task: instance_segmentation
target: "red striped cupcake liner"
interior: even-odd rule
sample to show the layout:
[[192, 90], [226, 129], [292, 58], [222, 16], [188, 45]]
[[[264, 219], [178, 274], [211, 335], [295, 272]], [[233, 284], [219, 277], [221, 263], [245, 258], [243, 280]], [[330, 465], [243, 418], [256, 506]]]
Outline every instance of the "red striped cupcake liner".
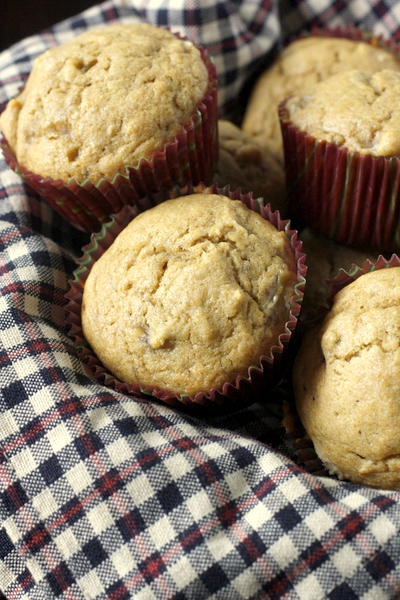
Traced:
[[[400, 159], [396, 157], [378, 157], [351, 152], [336, 144], [317, 140], [306, 132], [302, 131], [291, 122], [285, 100], [279, 105], [279, 112], [283, 141], [289, 215], [298, 229], [308, 226], [320, 233], [343, 244], [374, 249], [384, 253], [397, 251], [400, 247]], [[344, 38], [365, 43], [387, 50], [400, 60], [400, 44], [349, 25], [345, 27], [327, 28], [315, 28], [301, 37], [314, 36]]]
[[[197, 186], [176, 187], [172, 190], [150, 195], [140, 201], [140, 205], [133, 207], [125, 207], [108, 222], [103, 225], [100, 232], [92, 234], [90, 243], [83, 248], [83, 255], [77, 262], [78, 266], [73, 275], [67, 295], [67, 322], [71, 338], [80, 357], [97, 380], [123, 393], [143, 397], [152, 397], [174, 406], [220, 408], [232, 410], [254, 401], [255, 396], [261, 393], [266, 397], [280, 378], [285, 367], [289, 351], [289, 344], [297, 325], [304, 293], [306, 272], [305, 255], [302, 251], [302, 243], [297, 238], [297, 231], [291, 229], [290, 221], [281, 219], [278, 211], [273, 212], [269, 204], [265, 204], [262, 198], [254, 199], [252, 193], [242, 194], [240, 190], [230, 191], [229, 186], [220, 189], [215, 183], [211, 188], [201, 184]], [[140, 384], [130, 385], [118, 380], [105, 369], [83, 336], [81, 320], [81, 305], [84, 286], [92, 265], [112, 243], [125, 226], [140, 212], [167, 199], [193, 193], [213, 193], [222, 194], [234, 200], [240, 200], [250, 209], [258, 213], [286, 235], [295, 256], [297, 275], [297, 281], [288, 320], [276, 344], [272, 347], [268, 356], [261, 356], [259, 364], [250, 366], [248, 370], [248, 376], [239, 376], [234, 383], [226, 383], [221, 388], [199, 393], [195, 397], [184, 394], [176, 394], [152, 387], [146, 387]]]
[[[99, 231], [103, 223], [109, 219], [110, 215], [120, 211], [125, 205], [133, 205], [146, 194], [156, 192], [164, 188], [170, 189], [177, 185], [196, 184], [202, 182], [211, 183], [218, 156], [218, 111], [217, 98], [218, 82], [216, 69], [205, 48], [197, 45], [209, 76], [209, 84], [204, 97], [189, 121], [174, 138], [164, 146], [163, 150], [154, 152], [150, 160], [142, 158], [136, 166], [126, 165], [124, 172], [116, 172], [112, 178], [101, 178], [96, 181], [87, 180], [79, 181], [72, 179], [68, 182], [40, 176], [21, 166], [4, 136], [0, 142], [6, 162], [15, 171], [66, 220], [79, 229], [88, 232]], [[179, 39], [189, 39], [176, 34]]]

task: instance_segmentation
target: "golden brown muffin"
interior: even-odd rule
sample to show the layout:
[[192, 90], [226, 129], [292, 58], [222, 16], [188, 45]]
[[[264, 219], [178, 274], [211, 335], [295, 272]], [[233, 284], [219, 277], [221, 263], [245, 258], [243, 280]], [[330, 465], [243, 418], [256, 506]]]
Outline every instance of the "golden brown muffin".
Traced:
[[379, 488], [400, 489], [400, 267], [392, 267], [373, 271], [361, 276], [336, 294], [332, 309], [321, 324], [310, 330], [304, 337], [294, 365], [293, 378], [297, 410], [301, 420], [315, 447], [317, 453], [330, 472], [344, 479]]
[[301, 131], [305, 131], [319, 141], [323, 140], [346, 148], [350, 151], [377, 156], [398, 156], [400, 152], [400, 111], [398, 107], [398, 100], [400, 93], [400, 72], [386, 69], [370, 75], [358, 69], [353, 69], [333, 76], [315, 85], [312, 90], [302, 95], [296, 95], [286, 103], [291, 122]]
[[167, 201], [140, 214], [119, 235], [114, 242], [94, 264], [85, 283], [82, 305], [82, 324], [85, 337], [106, 368], [120, 380], [193, 396], [198, 392], [218, 388], [228, 381], [234, 383], [238, 375], [248, 375], [248, 366], [259, 365], [260, 356], [267, 354], [282, 332], [289, 317], [290, 303], [297, 277], [294, 255], [286, 236], [258, 214], [248, 209], [243, 203], [218, 194], [199, 193]]
[[252, 192], [255, 198], [262, 197], [265, 201], [270, 203], [272, 210], [279, 210], [281, 217], [285, 217], [287, 209], [286, 204], [286, 195], [285, 176], [282, 166], [272, 155], [269, 150], [263, 147], [231, 122], [221, 119], [218, 123], [219, 141], [219, 159], [213, 181], [220, 187], [230, 184], [231, 191], [240, 188], [243, 193]]
[[117, 171], [125, 171], [126, 164], [136, 166], [141, 158], [150, 159], [154, 151], [162, 149], [190, 119], [206, 92], [208, 83], [208, 72], [198, 49], [189, 41], [179, 39], [168, 30], [141, 23], [130, 25], [110, 25], [87, 31], [64, 44], [46, 51], [38, 57], [24, 89], [18, 97], [10, 101], [0, 118], [0, 127], [21, 165], [37, 174], [67, 181], [72, 177], [80, 181], [87, 177], [93, 181], [102, 176], [110, 177]]
[[400, 71], [400, 61], [387, 50], [364, 42], [334, 37], [322, 37], [312, 36], [295, 41], [285, 48], [271, 67], [260, 76], [251, 94], [242, 125], [244, 131], [266, 145], [279, 160], [283, 161], [282, 139], [277, 108], [279, 103], [294, 93], [298, 94], [307, 93], [315, 83], [322, 81], [339, 72], [358, 68], [369, 74], [385, 69]]
[[326, 302], [328, 291], [326, 280], [336, 277], [340, 269], [349, 270], [353, 264], [361, 267], [367, 258], [374, 263], [377, 259], [379, 252], [374, 252], [359, 248], [352, 247], [341, 244], [314, 231], [310, 228], [305, 228], [300, 232], [298, 237], [303, 243], [303, 249], [307, 258], [307, 280], [304, 297], [302, 305], [302, 314], [304, 317], [310, 313], [315, 311], [322, 306], [327, 306]]

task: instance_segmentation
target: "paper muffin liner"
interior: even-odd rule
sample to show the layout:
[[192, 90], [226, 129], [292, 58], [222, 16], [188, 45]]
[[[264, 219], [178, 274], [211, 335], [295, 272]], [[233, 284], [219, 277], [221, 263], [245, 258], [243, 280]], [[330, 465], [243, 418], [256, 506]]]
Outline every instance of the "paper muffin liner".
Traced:
[[[376, 249], [382, 252], [391, 252], [400, 249], [400, 159], [396, 157], [379, 157], [352, 152], [336, 144], [317, 140], [306, 132], [302, 131], [291, 122], [285, 99], [278, 108], [283, 140], [287, 189], [287, 198], [289, 215], [298, 229], [307, 226], [343, 244]], [[388, 51], [400, 60], [400, 44], [381, 38], [350, 25], [345, 27], [312, 29], [308, 35], [343, 38], [365, 42]]]
[[333, 143], [318, 141], [312, 136], [296, 127], [290, 120], [285, 101], [279, 107], [284, 148], [287, 191], [288, 213], [297, 228], [310, 227], [316, 231], [342, 244], [359, 247], [366, 247], [383, 252], [392, 252], [400, 249], [400, 159], [396, 157], [378, 157], [352, 152]]
[[[285, 433], [285, 441], [295, 462], [310, 474], [328, 476], [337, 479], [337, 475], [331, 475], [317, 454], [312, 441], [303, 426], [297, 412], [295, 400], [290, 380], [288, 381], [282, 393], [283, 417], [282, 423]], [[336, 293], [366, 273], [387, 268], [400, 267], [400, 257], [394, 253], [389, 260], [380, 254], [375, 263], [367, 258], [361, 266], [353, 264], [349, 270], [340, 269], [336, 277], [327, 281], [328, 290], [327, 295], [327, 306], [323, 306], [319, 312], [307, 323], [297, 330], [297, 347], [301, 342], [301, 334], [324, 318], [332, 306]]]
[[[262, 394], [265, 399], [281, 376], [284, 369], [292, 336], [296, 328], [304, 292], [306, 272], [305, 255], [302, 251], [302, 243], [297, 238], [297, 231], [291, 229], [290, 221], [281, 219], [278, 211], [273, 212], [270, 205], [265, 203], [262, 198], [254, 199], [252, 193], [242, 194], [240, 190], [232, 192], [228, 186], [220, 188], [215, 184], [210, 187], [200, 184], [196, 186], [176, 187], [172, 190], [149, 195], [133, 207], [126, 206], [109, 221], [103, 225], [100, 232], [92, 234], [90, 243], [82, 249], [84, 255], [77, 260], [78, 268], [74, 271], [67, 297], [67, 321], [70, 336], [80, 357], [96, 379], [118, 391], [135, 396], [155, 398], [173, 406], [227, 408], [232, 409], [253, 402], [256, 396]], [[147, 387], [140, 384], [130, 385], [120, 381], [107, 371], [84, 338], [81, 320], [81, 305], [84, 286], [92, 265], [113, 242], [124, 227], [140, 212], [168, 199], [193, 193], [211, 193], [222, 194], [234, 200], [238, 200], [270, 222], [280, 231], [284, 231], [295, 257], [297, 276], [297, 281], [287, 322], [275, 345], [271, 347], [269, 355], [261, 356], [258, 364], [249, 367], [247, 376], [238, 376], [234, 384], [226, 382], [221, 389], [212, 389], [207, 392], [201, 392], [194, 396], [174, 393], [153, 387]]]
[[[80, 181], [72, 179], [67, 182], [60, 179], [56, 180], [49, 177], [43, 177], [30, 171], [20, 164], [4, 136], [0, 140], [0, 144], [7, 164], [15, 171], [66, 220], [79, 229], [88, 232], [95, 232], [100, 230], [102, 224], [108, 220], [111, 214], [118, 212], [126, 205], [133, 205], [145, 195], [164, 189], [170, 189], [177, 185], [211, 183], [218, 156], [218, 111], [217, 98], [218, 82], [216, 68], [210, 59], [205, 48], [196, 45], [208, 70], [209, 82], [205, 95], [187, 124], [183, 125], [172, 141], [165, 144], [163, 150], [155, 151], [150, 159], [142, 158], [136, 166], [126, 165], [123, 172], [118, 172], [109, 178], [102, 177], [95, 181], [87, 179]], [[180, 39], [189, 39], [174, 33]]]

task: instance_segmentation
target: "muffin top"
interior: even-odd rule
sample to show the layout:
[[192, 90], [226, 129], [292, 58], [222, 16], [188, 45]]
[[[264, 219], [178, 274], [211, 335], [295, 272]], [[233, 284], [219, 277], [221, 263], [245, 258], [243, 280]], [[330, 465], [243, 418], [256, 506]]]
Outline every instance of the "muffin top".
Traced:
[[198, 49], [189, 41], [179, 39], [169, 31], [150, 25], [141, 23], [130, 25], [110, 25], [87, 31], [64, 44], [46, 51], [38, 57], [22, 93], [10, 101], [0, 117], [0, 127], [21, 165], [37, 174], [67, 181], [71, 178], [97, 180], [100, 176], [110, 177], [118, 170], [125, 170], [126, 165], [136, 166], [141, 158], [150, 159], [154, 150], [162, 150], [165, 143], [171, 140], [190, 119], [206, 92], [208, 84], [208, 72]]
[[275, 156], [283, 160], [281, 131], [277, 111], [279, 103], [294, 93], [306, 93], [314, 84], [340, 72], [356, 68], [370, 74], [385, 69], [400, 71], [400, 60], [387, 50], [365, 42], [349, 40], [344, 38], [311, 36], [294, 41], [284, 49], [272, 66], [260, 76], [251, 94], [243, 122], [243, 130], [268, 146]]
[[94, 264], [85, 283], [82, 307], [82, 324], [85, 337], [106, 368], [125, 383], [136, 383], [182, 394], [194, 395], [198, 392], [220, 387], [227, 381], [234, 383], [238, 375], [248, 375], [248, 366], [260, 364], [260, 356], [266, 354], [277, 340], [289, 318], [290, 304], [297, 278], [294, 254], [285, 235], [257, 213], [248, 209], [242, 202], [219, 194], [199, 193], [167, 201], [140, 214], [120, 233], [114, 242]]
[[343, 73], [339, 73], [315, 85], [309, 93], [295, 96], [288, 101], [287, 106], [290, 119], [301, 131], [305, 131], [317, 139], [337, 144], [351, 151], [378, 156], [398, 156], [400, 152], [400, 109], [398, 105], [400, 90], [400, 72], [386, 69], [370, 75], [358, 69], [354, 69]]
[[400, 267], [393, 267], [374, 271], [361, 276], [336, 294], [332, 309], [321, 324], [310, 330], [304, 337], [294, 365], [293, 378], [297, 410], [307, 432], [314, 443], [317, 453], [331, 472], [350, 480], [376, 487], [400, 489]]
[[263, 197], [265, 201], [271, 204], [272, 210], [279, 210], [281, 217], [285, 216], [287, 211], [285, 178], [282, 166], [267, 148], [260, 145], [257, 141], [246, 134], [233, 123], [225, 120], [220, 120], [218, 124], [219, 140], [219, 157], [217, 166], [214, 176], [214, 181], [221, 187], [229, 184], [231, 191], [240, 188], [243, 193], [253, 192], [253, 198]]

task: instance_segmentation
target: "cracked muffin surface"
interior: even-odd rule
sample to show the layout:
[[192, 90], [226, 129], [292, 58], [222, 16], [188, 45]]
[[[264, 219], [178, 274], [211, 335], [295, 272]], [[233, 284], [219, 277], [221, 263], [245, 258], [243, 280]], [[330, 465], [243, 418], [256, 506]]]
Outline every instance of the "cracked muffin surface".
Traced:
[[331, 310], [321, 324], [308, 331], [305, 335], [295, 361], [293, 378], [296, 407], [303, 425], [314, 444], [317, 453], [331, 473], [345, 479], [379, 488], [400, 489], [400, 266], [372, 271], [363, 275], [337, 293]]
[[289, 318], [290, 304], [297, 278], [294, 254], [285, 235], [257, 213], [248, 209], [242, 202], [219, 194], [199, 193], [167, 201], [140, 214], [120, 233], [114, 242], [94, 264], [85, 283], [82, 306], [82, 322], [84, 335], [106, 368], [122, 381], [155, 387], [180, 394], [194, 395], [198, 392], [220, 387], [227, 381], [234, 383], [238, 374], [247, 376], [249, 365], [259, 365], [261, 355], [267, 355], [282, 333]]
[[48, 50], [37, 58], [25, 87], [19, 96], [11, 100], [0, 117], [0, 127], [21, 165], [37, 174], [67, 181], [72, 177], [80, 181], [87, 177], [94, 180], [102, 176], [111, 177], [117, 170], [125, 170], [126, 165], [136, 166], [141, 158], [150, 159], [154, 151], [163, 149], [165, 143], [172, 140], [195, 112], [208, 87], [208, 72], [199, 51], [192, 42], [177, 38], [171, 31], [141, 23], [129, 25], [110, 25], [86, 31], [60, 46]]
[[375, 156], [398, 156], [400, 152], [400, 110], [397, 105], [400, 92], [400, 72], [386, 69], [370, 75], [358, 69], [354, 69], [333, 76], [315, 85], [311, 92], [295, 96], [287, 102], [289, 116], [294, 125], [320, 141], [323, 140], [362, 154], [371, 154]]
[[400, 71], [400, 61], [395, 55], [383, 48], [365, 42], [342, 38], [310, 36], [296, 40], [284, 48], [276, 60], [258, 79], [251, 93], [244, 117], [243, 128], [245, 132], [267, 146], [276, 157], [283, 161], [282, 139], [278, 111], [278, 104], [293, 94], [301, 94], [309, 92], [315, 84], [337, 73], [358, 68], [370, 74], [385, 69]]

